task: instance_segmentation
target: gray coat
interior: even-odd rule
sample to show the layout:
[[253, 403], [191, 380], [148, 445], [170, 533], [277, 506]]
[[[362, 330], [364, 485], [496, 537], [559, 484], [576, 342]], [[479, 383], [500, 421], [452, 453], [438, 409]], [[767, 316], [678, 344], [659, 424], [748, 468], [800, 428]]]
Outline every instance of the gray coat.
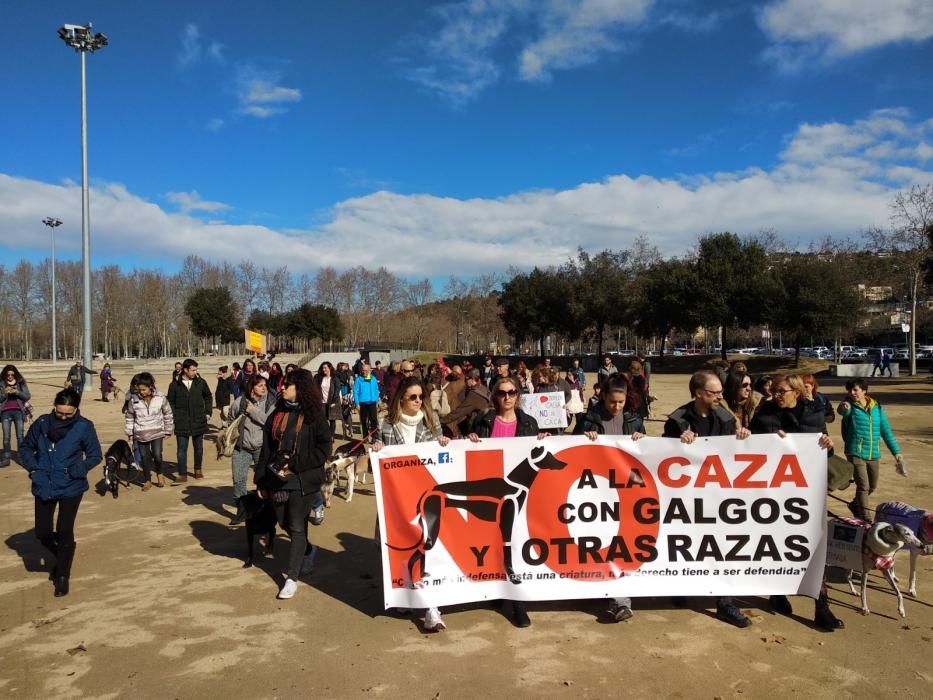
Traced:
[[276, 396], [274, 392], [268, 390], [261, 403], [252, 403], [247, 401], [247, 397], [240, 397], [234, 404], [236, 409], [229, 418], [232, 420], [241, 414], [245, 414], [240, 429], [240, 434], [235, 447], [236, 450], [252, 452], [261, 448], [263, 444], [263, 429], [268, 417], [274, 410], [276, 402]]

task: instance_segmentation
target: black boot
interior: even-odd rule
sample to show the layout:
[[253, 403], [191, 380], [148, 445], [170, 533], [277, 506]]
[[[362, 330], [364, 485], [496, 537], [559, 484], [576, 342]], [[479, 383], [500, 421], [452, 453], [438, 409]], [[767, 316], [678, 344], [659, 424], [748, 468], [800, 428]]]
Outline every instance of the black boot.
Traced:
[[245, 499], [241, 497], [237, 499], [236, 503], [237, 507], [237, 513], [230, 519], [229, 525], [236, 525], [242, 523], [245, 518], [247, 513], [245, 503]]
[[827, 594], [824, 591], [815, 602], [815, 608], [814, 625], [820, 629], [828, 631], [834, 631], [840, 629], [844, 629], [845, 624], [833, 614], [830, 608]]
[[5, 451], [0, 458], [0, 467], [6, 467], [10, 465], [11, 461], [11, 454], [9, 451]]
[[69, 592], [69, 576], [56, 576], [53, 581], [54, 585], [54, 597], [65, 597]]
[[515, 626], [519, 628], [526, 628], [531, 625], [531, 621], [528, 615], [524, 602], [518, 601], [513, 601], [512, 621]]
[[781, 595], [772, 595], [769, 599], [770, 606], [773, 612], [783, 615], [790, 616], [793, 611], [792, 606], [787, 596]]

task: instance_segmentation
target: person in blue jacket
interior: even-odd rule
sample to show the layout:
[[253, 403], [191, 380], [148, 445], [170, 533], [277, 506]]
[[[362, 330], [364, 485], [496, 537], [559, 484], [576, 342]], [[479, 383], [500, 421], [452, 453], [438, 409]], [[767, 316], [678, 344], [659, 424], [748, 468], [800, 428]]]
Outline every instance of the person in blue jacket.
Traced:
[[[38, 418], [29, 429], [20, 451], [20, 461], [29, 474], [35, 499], [35, 535], [56, 559], [52, 573], [55, 597], [66, 596], [69, 591], [69, 581], [75, 550], [74, 524], [84, 492], [89, 489], [87, 473], [102, 461], [103, 457], [98, 437], [93, 423], [79, 414], [81, 394], [68, 387], [55, 396], [53, 411]], [[54, 529], [52, 523], [57, 508], [58, 514]]]

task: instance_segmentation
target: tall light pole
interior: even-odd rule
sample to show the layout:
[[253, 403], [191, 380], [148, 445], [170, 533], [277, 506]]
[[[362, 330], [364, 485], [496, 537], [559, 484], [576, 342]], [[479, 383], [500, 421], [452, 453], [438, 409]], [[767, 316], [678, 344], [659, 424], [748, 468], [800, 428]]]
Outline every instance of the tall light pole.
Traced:
[[51, 232], [51, 302], [52, 318], [51, 331], [52, 359], [53, 363], [57, 362], [56, 299], [56, 270], [55, 243], [54, 232], [55, 228], [61, 225], [63, 221], [50, 217], [43, 219], [43, 223], [49, 227]]
[[[81, 125], [82, 159], [82, 246], [83, 268], [83, 312], [84, 328], [83, 359], [85, 367], [92, 367], [91, 320], [90, 242], [89, 237], [89, 206], [87, 148], [86, 72], [86, 54], [101, 49], [109, 43], [106, 35], [92, 32], [92, 26], [89, 21], [86, 26], [66, 24], [57, 31], [62, 40], [80, 54], [81, 60]], [[85, 380], [85, 389], [91, 385], [91, 375], [87, 374]]]

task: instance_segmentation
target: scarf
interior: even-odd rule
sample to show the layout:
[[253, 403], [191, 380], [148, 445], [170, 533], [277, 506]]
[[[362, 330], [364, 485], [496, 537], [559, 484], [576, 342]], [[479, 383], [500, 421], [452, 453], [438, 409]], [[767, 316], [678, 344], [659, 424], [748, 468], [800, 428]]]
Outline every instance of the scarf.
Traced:
[[52, 412], [50, 419], [47, 435], [51, 442], [56, 443], [60, 441], [73, 427], [77, 422], [77, 414], [73, 417], [66, 420], [60, 420]]

